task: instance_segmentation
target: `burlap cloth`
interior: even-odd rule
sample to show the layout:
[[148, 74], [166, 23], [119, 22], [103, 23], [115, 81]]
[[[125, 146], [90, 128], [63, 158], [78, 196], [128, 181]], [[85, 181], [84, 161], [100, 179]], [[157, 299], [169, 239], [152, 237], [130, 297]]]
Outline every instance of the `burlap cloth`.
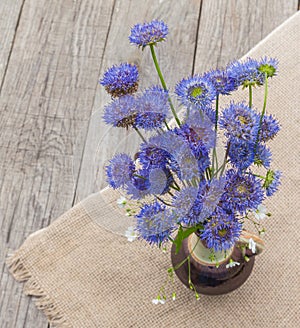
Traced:
[[[280, 75], [272, 79], [269, 91], [268, 112], [275, 114], [282, 124], [280, 135], [271, 143], [275, 168], [280, 168], [284, 174], [280, 191], [268, 203], [268, 208], [274, 215], [267, 220], [266, 251], [257, 258], [254, 270], [248, 281], [239, 289], [227, 295], [210, 297], [204, 295], [197, 302], [192, 292], [182, 286], [176, 278], [177, 299], [168, 301], [165, 305], [155, 305], [150, 302], [156, 297], [158, 290], [166, 277], [166, 269], [170, 264], [170, 255], [148, 246], [140, 241], [128, 242], [125, 237], [104, 229], [105, 225], [115, 232], [123, 232], [129, 221], [115, 209], [118, 194], [109, 190], [93, 195], [68, 211], [48, 227], [30, 236], [19, 249], [7, 260], [11, 272], [17, 280], [25, 282], [24, 290], [26, 294], [35, 296], [37, 305], [54, 325], [62, 327], [224, 327], [296, 327], [300, 318], [299, 307], [299, 234], [300, 229], [299, 206], [299, 182], [300, 178], [299, 165], [300, 136], [299, 131], [300, 118], [299, 95], [300, 65], [300, 13], [297, 13], [251, 50], [246, 56], [260, 57], [265, 55], [278, 57], [280, 64]], [[263, 92], [262, 88], [254, 93], [254, 104], [261, 108]], [[236, 98], [244, 96], [242, 91]]]

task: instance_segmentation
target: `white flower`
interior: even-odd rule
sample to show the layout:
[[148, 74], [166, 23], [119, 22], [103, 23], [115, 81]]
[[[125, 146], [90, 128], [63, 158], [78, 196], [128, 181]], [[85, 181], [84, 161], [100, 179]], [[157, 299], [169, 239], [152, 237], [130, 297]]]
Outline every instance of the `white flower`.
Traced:
[[241, 265], [240, 264], [239, 262], [236, 262], [231, 259], [230, 259], [228, 264], [226, 266], [227, 269], [230, 268], [237, 266]]
[[161, 297], [157, 297], [157, 298], [152, 300], [152, 303], [157, 305], [158, 304], [165, 304], [165, 300], [160, 298]]
[[261, 220], [267, 217], [267, 208], [263, 205], [259, 205], [255, 211], [253, 211], [253, 213], [254, 215], [257, 220]]
[[126, 236], [129, 242], [130, 242], [134, 241], [137, 237], [137, 235], [135, 231], [134, 232], [134, 227], [130, 226], [130, 228], [129, 226], [125, 233], [125, 238]]
[[125, 197], [121, 196], [118, 200], [117, 198], [117, 202], [118, 206], [122, 208], [123, 207], [126, 205], [127, 201]]
[[254, 254], [256, 251], [256, 244], [252, 238], [251, 239], [250, 237], [249, 242], [248, 248], [251, 249], [252, 253]]

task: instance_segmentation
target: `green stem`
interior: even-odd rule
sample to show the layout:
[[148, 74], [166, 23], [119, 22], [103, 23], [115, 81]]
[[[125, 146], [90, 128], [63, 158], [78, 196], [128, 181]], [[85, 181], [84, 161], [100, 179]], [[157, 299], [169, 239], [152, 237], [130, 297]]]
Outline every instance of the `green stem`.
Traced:
[[218, 164], [216, 148], [217, 140], [217, 131], [218, 125], [219, 101], [219, 95], [217, 95], [216, 100], [216, 110], [215, 121], [216, 119], [215, 126], [215, 144], [213, 149], [212, 160], [212, 177], [214, 174], [215, 168], [215, 166], [218, 171]]
[[222, 165], [222, 169], [220, 175], [221, 177], [223, 174], [226, 166], [227, 160], [228, 155], [230, 146], [230, 142], [228, 142], [226, 152], [224, 158], [223, 164]]
[[216, 117], [215, 115], [216, 120], [215, 125], [215, 130], [217, 134], [218, 121], [219, 105], [219, 95], [217, 95], [216, 100]]
[[253, 86], [249, 85], [249, 107], [252, 108], [252, 96], [253, 92], [252, 91], [252, 87]]
[[265, 87], [264, 98], [263, 109], [260, 118], [259, 127], [258, 131], [255, 145], [254, 154], [256, 154], [257, 146], [258, 146], [259, 138], [261, 131], [262, 124], [263, 118], [265, 114], [266, 110], [267, 99], [268, 93], [268, 82], [267, 73], [265, 73]]
[[[153, 61], [157, 72], [163, 88], [165, 91], [169, 91], [167, 87], [164, 79], [155, 53], [154, 46], [153, 44], [150, 44], [150, 48]], [[180, 125], [180, 121], [177, 115], [171, 100], [169, 96], [168, 98], [169, 104], [170, 104], [171, 110], [176, 121], [178, 125], [179, 127]]]
[[145, 139], [137, 127], [133, 126], [133, 127], [140, 137], [145, 143], [147, 143], [146, 139]]

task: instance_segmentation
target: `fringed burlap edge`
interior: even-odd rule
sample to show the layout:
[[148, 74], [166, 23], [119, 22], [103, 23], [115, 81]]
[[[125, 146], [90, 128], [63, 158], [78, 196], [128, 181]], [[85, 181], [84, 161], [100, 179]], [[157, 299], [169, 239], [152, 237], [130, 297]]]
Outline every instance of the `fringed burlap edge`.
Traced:
[[47, 318], [52, 327], [61, 328], [73, 328], [66, 320], [60, 311], [55, 303], [44, 291], [40, 286], [38, 282], [33, 278], [31, 274], [22, 262], [16, 251], [16, 253], [9, 255], [6, 260], [6, 263], [9, 269], [9, 271], [18, 282], [24, 282], [23, 290], [26, 295], [35, 297], [34, 302], [37, 308], [42, 311]]

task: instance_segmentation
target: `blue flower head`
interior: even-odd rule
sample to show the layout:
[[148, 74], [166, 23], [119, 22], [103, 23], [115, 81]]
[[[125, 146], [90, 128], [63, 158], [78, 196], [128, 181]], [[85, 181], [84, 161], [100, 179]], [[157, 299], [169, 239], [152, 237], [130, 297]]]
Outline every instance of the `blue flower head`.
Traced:
[[216, 95], [216, 91], [213, 85], [210, 80], [199, 75], [194, 76], [182, 79], [176, 86], [175, 91], [181, 103], [189, 108], [191, 105], [195, 105], [199, 108], [202, 108], [208, 105], [215, 99]]
[[157, 202], [150, 204], [145, 204], [141, 209], [140, 213], [136, 217], [137, 221], [136, 225], [136, 229], [139, 235], [149, 243], [151, 244], [155, 244], [159, 246], [164, 242], [167, 241], [171, 234], [175, 229], [177, 219], [174, 213], [170, 211], [163, 205]]
[[217, 208], [211, 217], [207, 221], [201, 234], [200, 238], [206, 242], [207, 247], [215, 250], [216, 251], [224, 251], [230, 249], [235, 243], [238, 240], [242, 230], [242, 224], [235, 217], [233, 213], [229, 213], [221, 208]]
[[235, 83], [236, 87], [241, 86], [243, 86], [243, 88], [250, 86], [262, 85], [264, 82], [264, 74], [263, 74], [258, 70], [259, 66], [259, 62], [256, 60], [249, 58], [247, 58], [247, 60], [243, 62], [238, 61], [234, 61], [229, 64], [226, 69], [229, 76], [235, 80]]
[[256, 209], [260, 205], [264, 198], [264, 193], [260, 181], [254, 175], [249, 172], [244, 173], [236, 172], [232, 169], [229, 169], [226, 174], [226, 180], [225, 191], [221, 199], [222, 204], [223, 202], [223, 207], [234, 212], [238, 211], [243, 214], [249, 209]]
[[268, 79], [268, 77], [272, 77], [276, 75], [278, 71], [278, 60], [275, 58], [269, 58], [265, 57], [261, 59], [258, 64], [258, 71], [263, 74], [266, 74]]
[[258, 144], [257, 147], [254, 162], [257, 166], [264, 166], [265, 168], [269, 168], [271, 163], [271, 158], [272, 154], [269, 148], [262, 144]]
[[166, 119], [169, 112], [168, 96], [168, 92], [157, 86], [153, 86], [153, 87], [146, 89], [141, 96], [137, 98], [136, 105], [137, 113], [136, 122], [136, 126], [145, 130], [149, 130], [162, 127]]
[[230, 163], [235, 167], [240, 170], [243, 170], [249, 167], [254, 161], [254, 152], [255, 144], [247, 141], [241, 140], [232, 139], [228, 145], [229, 149], [228, 154]]
[[276, 171], [268, 170], [267, 173], [263, 187], [264, 188], [266, 189], [266, 194], [268, 197], [273, 195], [278, 189], [279, 185], [281, 184], [280, 179], [282, 174], [280, 171]]
[[131, 43], [143, 48], [147, 46], [148, 45], [152, 45], [165, 40], [167, 36], [168, 32], [168, 28], [166, 24], [162, 21], [156, 20], [154, 20], [149, 23], [139, 24], [134, 25], [134, 26], [131, 30], [131, 35], [130, 33], [129, 39], [130, 43]]
[[235, 80], [233, 77], [228, 74], [227, 70], [221, 70], [218, 69], [207, 72], [205, 75], [204, 73], [204, 78], [208, 79], [213, 85], [216, 91], [216, 94], [228, 95], [229, 94], [236, 89], [236, 85]]
[[229, 107], [223, 110], [223, 112], [219, 122], [221, 128], [225, 129], [225, 135], [230, 139], [234, 138], [238, 141], [242, 140], [255, 142], [257, 136], [259, 125], [259, 117], [257, 113], [252, 109], [248, 107], [245, 103], [234, 103], [232, 102]]
[[131, 94], [137, 91], [138, 87], [138, 70], [136, 65], [132, 65], [127, 63], [123, 63], [119, 65], [115, 65], [110, 68], [105, 72], [103, 77], [100, 81], [100, 84], [104, 86], [107, 92], [113, 96], [111, 97], [117, 97], [128, 94]]
[[133, 96], [129, 95], [126, 95], [121, 97], [114, 100], [104, 108], [104, 113], [103, 118], [106, 123], [114, 126], [115, 127], [124, 127], [128, 128], [130, 126], [134, 126], [135, 124], [136, 117], [135, 100]]
[[181, 130], [186, 134], [190, 135], [189, 139], [196, 143], [200, 141], [205, 145], [207, 149], [209, 149], [215, 146], [215, 142], [216, 136], [214, 132], [214, 126], [210, 118], [206, 113], [198, 110], [189, 113], [185, 120], [185, 124], [181, 126]]
[[106, 167], [106, 172], [108, 180], [109, 185], [115, 189], [121, 187], [122, 187], [128, 183], [131, 179], [133, 175], [135, 168], [134, 162], [132, 160], [127, 154], [121, 153], [123, 154], [118, 154], [115, 156], [110, 160], [110, 164]]
[[272, 139], [276, 136], [280, 129], [279, 122], [271, 115], [265, 115], [263, 118], [262, 122], [261, 129], [259, 137], [259, 141], [262, 142], [266, 142]]

